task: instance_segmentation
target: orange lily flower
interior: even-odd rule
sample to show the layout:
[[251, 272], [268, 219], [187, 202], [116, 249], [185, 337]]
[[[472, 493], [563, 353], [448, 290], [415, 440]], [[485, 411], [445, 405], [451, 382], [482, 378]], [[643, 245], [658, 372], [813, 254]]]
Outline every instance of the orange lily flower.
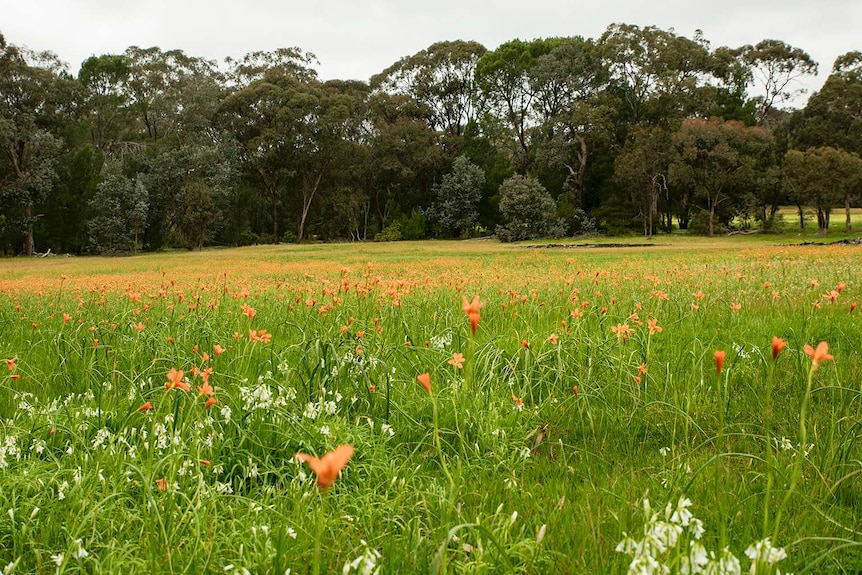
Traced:
[[344, 444], [325, 454], [323, 457], [319, 458], [303, 453], [296, 453], [296, 458], [308, 463], [310, 468], [314, 471], [317, 477], [317, 482], [320, 487], [325, 489], [331, 486], [337, 478], [339, 473], [343, 469], [354, 454], [354, 447], [349, 444]]
[[142, 405], [138, 408], [138, 411], [148, 411], [153, 409], [153, 404], [149, 401], [148, 401]]
[[717, 373], [719, 374], [722, 372], [723, 366], [726, 356], [726, 351], [722, 350], [716, 350], [714, 353], [714, 357]]
[[462, 296], [462, 309], [468, 317], [473, 335], [476, 334], [480, 320], [480, 310], [485, 304], [481, 302], [478, 295], [474, 295], [472, 302], [468, 302], [466, 296]]
[[779, 354], [786, 348], [787, 342], [781, 338], [777, 336], [773, 336], [772, 341], [772, 351], [773, 359], [776, 359]]
[[453, 353], [453, 357], [447, 363], [450, 365], [452, 365], [458, 369], [463, 369], [464, 357], [461, 353], [457, 353]]
[[217, 403], [217, 399], [213, 395], [209, 397], [204, 406], [204, 409], [208, 409]]
[[17, 367], [17, 357], [15, 357], [10, 359], [6, 359], [2, 360], [5, 362], [7, 368], [11, 371], [11, 370], [15, 370]]
[[186, 392], [190, 391], [190, 386], [183, 381], [184, 371], [172, 368], [167, 375], [168, 380], [165, 384], [166, 389], [169, 391], [174, 388], [178, 388]]
[[430, 375], [428, 372], [423, 373], [416, 377], [419, 382], [429, 395], [431, 394]]
[[816, 349], [807, 344], [803, 347], [806, 353], [812, 361], [812, 370], [817, 370], [819, 366], [820, 362], [833, 360], [835, 358], [830, 354], [828, 354], [828, 343], [824, 341], [819, 343]]

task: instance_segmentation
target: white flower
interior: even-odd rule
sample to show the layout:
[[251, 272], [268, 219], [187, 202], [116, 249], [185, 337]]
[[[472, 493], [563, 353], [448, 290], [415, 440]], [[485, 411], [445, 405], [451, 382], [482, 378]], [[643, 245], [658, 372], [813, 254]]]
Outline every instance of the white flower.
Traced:
[[64, 557], [63, 553], [59, 553], [57, 554], [51, 555], [51, 560], [58, 566], [59, 566], [63, 563]]

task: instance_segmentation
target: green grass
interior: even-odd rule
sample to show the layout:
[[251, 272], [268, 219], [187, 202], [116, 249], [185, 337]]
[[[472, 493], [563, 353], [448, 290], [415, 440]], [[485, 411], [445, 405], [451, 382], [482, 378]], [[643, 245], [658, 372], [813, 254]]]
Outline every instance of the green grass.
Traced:
[[[13, 369], [0, 365], [0, 570], [22, 573], [331, 573], [362, 557], [385, 573], [627, 573], [633, 557], [615, 550], [627, 536], [639, 541], [662, 527], [680, 528], [680, 539], [665, 553], [643, 546], [678, 573], [695, 531], [663, 511], [686, 497], [705, 531], [697, 544], [718, 555], [726, 547], [748, 571], [746, 548], [767, 537], [788, 554], [777, 566], [784, 573], [857, 573], [862, 567], [862, 494], [860, 310], [850, 311], [862, 288], [858, 246], [775, 246], [777, 236], [698, 239], [680, 244], [673, 236], [650, 248], [534, 249], [485, 241], [266, 247], [106, 258], [0, 260], [0, 359], [17, 359]], [[298, 451], [319, 456], [345, 443], [356, 452], [330, 489], [318, 488], [310, 468], [293, 457]], [[208, 368], [218, 403], [206, 410], [193, 369]], [[834, 357], [815, 370], [802, 347], [823, 341]], [[485, 304], [474, 336], [461, 302], [477, 295]], [[192, 390], [164, 389], [171, 368], [184, 370]], [[772, 336], [785, 339], [789, 346], [773, 359]], [[415, 378], [428, 371], [433, 395], [429, 396]], [[267, 330], [271, 341], [250, 341], [249, 330]], [[728, 353], [720, 374], [712, 357], [717, 349]], [[448, 363], [456, 352], [465, 355], [463, 370]], [[615, 334], [624, 324], [632, 330], [624, 339]]]

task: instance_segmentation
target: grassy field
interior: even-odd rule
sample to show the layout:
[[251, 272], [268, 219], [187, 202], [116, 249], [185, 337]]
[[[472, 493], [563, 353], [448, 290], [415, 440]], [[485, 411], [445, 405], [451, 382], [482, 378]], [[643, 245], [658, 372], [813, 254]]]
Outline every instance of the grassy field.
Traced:
[[714, 239], [659, 237], [648, 247], [571, 249], [506, 246], [490, 241], [263, 247], [116, 258], [0, 259], [0, 405], [0, 572], [9, 573], [734, 573], [859, 573], [862, 568], [862, 332], [856, 302], [862, 298], [862, 247], [838, 245], [786, 246], [788, 235]]

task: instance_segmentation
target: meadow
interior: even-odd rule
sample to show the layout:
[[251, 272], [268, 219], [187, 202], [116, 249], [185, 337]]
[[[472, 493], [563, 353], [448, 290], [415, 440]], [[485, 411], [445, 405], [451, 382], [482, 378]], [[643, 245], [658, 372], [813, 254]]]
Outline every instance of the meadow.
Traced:
[[712, 573], [859, 573], [862, 567], [862, 333], [856, 301], [862, 301], [862, 247], [839, 245], [780, 246], [761, 238], [738, 237], [680, 243], [671, 237], [650, 247], [611, 249], [541, 249], [483, 241], [388, 244], [274, 246], [115, 258], [0, 259], [0, 417], [0, 573], [15, 573]]

